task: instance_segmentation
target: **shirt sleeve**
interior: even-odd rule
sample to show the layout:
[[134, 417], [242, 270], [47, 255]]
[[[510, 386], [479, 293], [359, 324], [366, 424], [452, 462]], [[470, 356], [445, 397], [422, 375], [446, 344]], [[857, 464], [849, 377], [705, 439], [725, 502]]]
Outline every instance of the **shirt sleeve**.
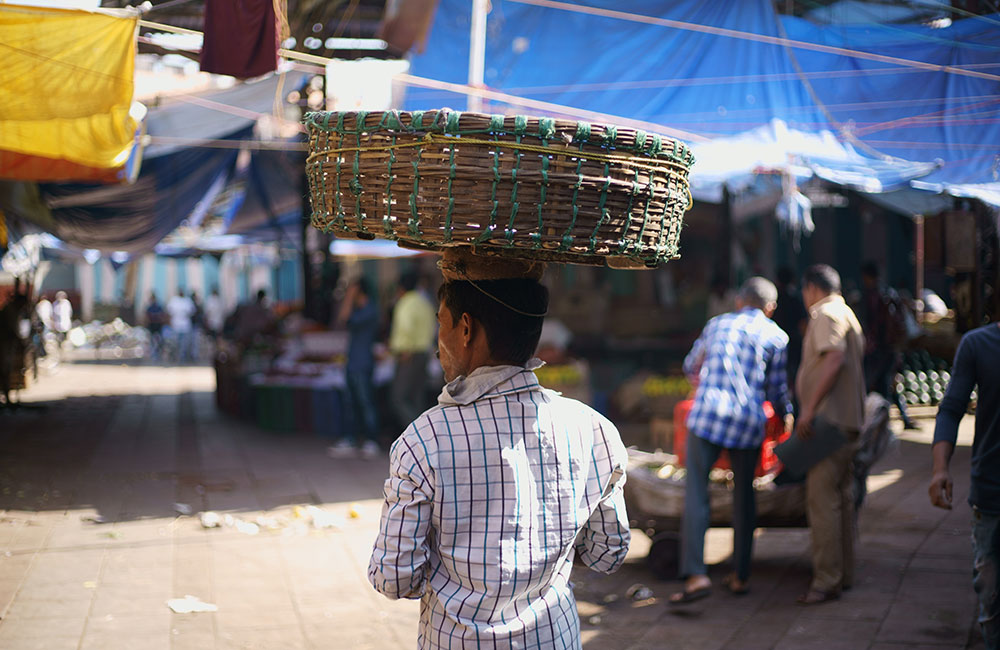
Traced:
[[347, 323], [348, 327], [355, 327], [360, 328], [371, 327], [375, 325], [377, 320], [377, 312], [372, 305], [367, 305], [353, 310], [348, 318]]
[[415, 319], [420, 317], [414, 313], [415, 305], [412, 298], [409, 294], [405, 294], [399, 300], [394, 308], [390, 333], [389, 347], [394, 352], [411, 352], [415, 347], [413, 343], [415, 336], [414, 331]]
[[624, 561], [630, 545], [630, 528], [624, 497], [623, 488], [626, 481], [627, 452], [612, 424], [607, 423], [603, 426], [611, 427], [616, 439], [614, 443], [608, 440], [614, 466], [608, 485], [601, 499], [578, 537], [575, 547], [578, 557], [592, 570], [607, 574], [616, 571]]
[[815, 345], [814, 349], [820, 354], [831, 351], [847, 351], [847, 336], [849, 329], [846, 319], [837, 319], [826, 313], [821, 311], [813, 321], [809, 333]]
[[373, 549], [368, 572], [369, 580], [375, 589], [390, 599], [407, 598], [420, 598], [423, 593], [428, 555], [428, 541], [433, 503], [433, 487], [427, 477], [428, 473], [421, 465], [411, 437], [404, 433], [390, 450], [390, 475], [384, 486], [384, 501], [379, 532]]
[[768, 366], [766, 375], [767, 379], [766, 390], [768, 398], [777, 414], [787, 414], [792, 413], [792, 407], [788, 392], [787, 363], [787, 344], [783, 344], [779, 341], [776, 346]]
[[943, 441], [948, 442], [954, 445], [957, 439], [959, 425], [968, 407], [971, 392], [976, 383], [976, 357], [971, 340], [967, 336], [962, 339], [957, 350], [952, 369], [951, 378], [938, 410], [933, 441], [935, 443]]
[[693, 345], [691, 350], [685, 358], [683, 364], [683, 371], [688, 378], [693, 378], [699, 376], [706, 352], [705, 348], [709, 333], [713, 326], [714, 319], [707, 324], [698, 338]]

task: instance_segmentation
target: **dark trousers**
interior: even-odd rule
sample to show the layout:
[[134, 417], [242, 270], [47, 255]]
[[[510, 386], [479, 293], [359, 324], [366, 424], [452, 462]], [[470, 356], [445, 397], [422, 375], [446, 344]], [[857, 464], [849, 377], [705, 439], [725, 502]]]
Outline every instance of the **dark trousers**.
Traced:
[[890, 403], [896, 405], [905, 424], [909, 426], [910, 420], [907, 410], [904, 396], [895, 390], [895, 376], [901, 360], [901, 354], [890, 348], [880, 348], [868, 353], [864, 358], [864, 370], [867, 392], [877, 392], [887, 399]]
[[349, 370], [346, 374], [347, 390], [351, 405], [355, 415], [355, 433], [352, 437], [356, 442], [363, 439], [377, 442], [377, 412], [375, 402], [375, 394], [372, 376], [372, 370], [360, 371]]
[[409, 354], [405, 360], [397, 355], [395, 374], [391, 388], [392, 407], [401, 427], [406, 427], [427, 409], [427, 389], [428, 381], [427, 368], [429, 357], [427, 352]]
[[998, 574], [1000, 569], [1000, 515], [985, 512], [974, 507], [972, 524], [974, 556], [974, 588], [979, 598], [979, 621], [987, 650], [1000, 650], [1000, 594]]
[[[707, 574], [704, 559], [704, 537], [710, 522], [710, 507], [708, 489], [709, 472], [724, 448], [692, 434], [687, 437], [687, 466], [685, 496], [685, 509], [682, 521], [682, 539], [681, 572], [682, 577]], [[734, 475], [733, 514], [734, 544], [733, 556], [737, 577], [742, 581], [749, 580], [755, 526], [756, 504], [753, 489], [753, 480], [760, 453], [760, 447], [752, 449], [727, 449]]]

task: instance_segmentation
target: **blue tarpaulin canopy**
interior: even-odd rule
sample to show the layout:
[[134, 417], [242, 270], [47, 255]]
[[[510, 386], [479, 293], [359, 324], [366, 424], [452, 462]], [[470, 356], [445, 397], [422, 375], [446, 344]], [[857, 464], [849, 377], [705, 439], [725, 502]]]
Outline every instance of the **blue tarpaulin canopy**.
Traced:
[[[36, 224], [69, 245], [83, 249], [137, 253], [149, 251], [186, 219], [198, 224], [215, 197], [234, 176], [241, 141], [252, 140], [257, 119], [272, 112], [275, 96], [283, 82], [286, 87], [297, 87], [305, 75], [301, 73], [289, 73], [291, 80], [273, 76], [267, 79], [201, 95], [167, 98], [162, 105], [149, 110], [147, 127], [151, 142], [144, 154], [142, 168], [136, 183], [125, 185], [35, 184], [0, 181], [0, 209]], [[281, 181], [262, 177], [260, 181], [269, 187]]]
[[[1000, 151], [1000, 15], [964, 18], [945, 28], [907, 25], [820, 25], [801, 18], [777, 15], [770, 0], [732, 0], [710, 3], [688, 0], [657, 5], [639, 0], [590, 0], [582, 6], [560, 2], [537, 7], [531, 0], [494, 0], [488, 19], [485, 84], [504, 93], [665, 125], [714, 140], [708, 143], [691, 142], [697, 160], [691, 181], [703, 198], [720, 197], [722, 183], [742, 183], [756, 168], [778, 164], [797, 174], [803, 171], [856, 189], [879, 192], [909, 187], [978, 198], [1000, 206], [997, 168]], [[467, 78], [470, 24], [469, 4], [460, 0], [441, 0], [424, 53], [412, 58], [412, 75], [463, 84]], [[460, 95], [441, 90], [410, 89], [405, 107], [418, 110], [465, 103]], [[488, 110], [502, 112], [519, 109], [493, 103]]]

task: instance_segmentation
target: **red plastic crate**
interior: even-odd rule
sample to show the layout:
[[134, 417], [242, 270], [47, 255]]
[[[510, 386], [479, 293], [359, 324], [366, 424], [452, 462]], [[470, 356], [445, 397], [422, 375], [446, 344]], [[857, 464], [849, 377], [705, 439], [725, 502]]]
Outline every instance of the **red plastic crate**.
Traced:
[[[759, 477], [774, 471], [780, 471], [781, 463], [773, 451], [774, 447], [787, 439], [790, 434], [784, 430], [784, 420], [776, 415], [770, 402], [765, 402], [763, 406], [767, 420], [764, 440], [755, 476]], [[693, 406], [693, 400], [688, 399], [678, 403], [674, 410], [674, 426], [673, 453], [677, 455], [681, 466], [685, 466], [687, 429], [686, 420]], [[718, 460], [713, 467], [721, 469], [731, 469], [727, 452], [723, 451]]]

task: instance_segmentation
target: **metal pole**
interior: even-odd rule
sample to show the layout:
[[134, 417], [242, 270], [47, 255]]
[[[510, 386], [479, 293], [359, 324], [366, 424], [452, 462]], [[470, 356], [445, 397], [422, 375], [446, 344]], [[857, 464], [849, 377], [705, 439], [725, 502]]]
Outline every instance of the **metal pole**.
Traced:
[[[489, 6], [489, 0], [473, 0], [472, 7], [469, 64], [468, 84], [476, 89], [484, 86], [486, 40], [487, 15]], [[483, 112], [483, 100], [481, 96], [469, 94], [467, 98], [467, 107], [470, 112]]]
[[[925, 250], [925, 239], [924, 216], [919, 214], [914, 216], [915, 226], [915, 291], [914, 301], [918, 304], [922, 304], [922, 293], [924, 286]], [[918, 309], [917, 316], [918, 321], [922, 321], [923, 313], [923, 309]]]

